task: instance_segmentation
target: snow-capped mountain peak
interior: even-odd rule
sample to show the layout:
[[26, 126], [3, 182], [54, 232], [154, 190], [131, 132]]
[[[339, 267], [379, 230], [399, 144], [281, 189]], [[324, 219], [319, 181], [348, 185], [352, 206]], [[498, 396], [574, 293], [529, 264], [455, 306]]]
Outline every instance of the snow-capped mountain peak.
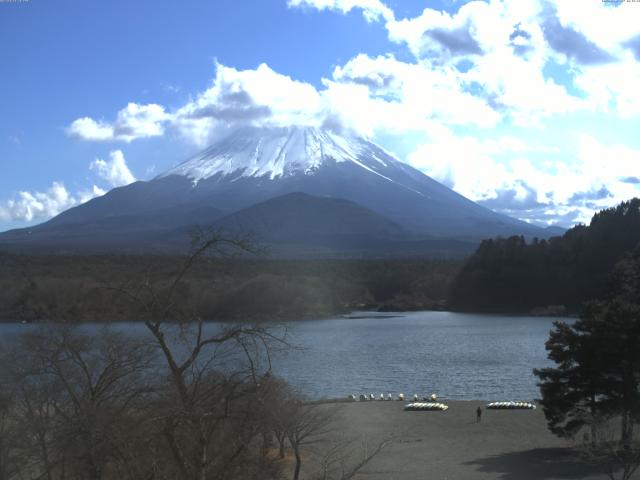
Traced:
[[219, 174], [224, 176], [233, 174], [238, 177], [260, 177], [267, 176], [271, 179], [298, 174], [313, 174], [325, 161], [342, 162], [351, 162], [383, 178], [385, 176], [376, 170], [386, 167], [389, 162], [399, 162], [380, 148], [362, 138], [341, 136], [327, 130], [322, 130], [310, 127], [289, 127], [285, 128], [241, 128], [233, 131], [228, 136], [184, 162], [159, 176], [179, 175], [189, 178], [195, 183]]
[[[98, 244], [111, 248], [126, 248], [152, 241], [161, 251], [169, 245], [184, 245], [187, 230], [196, 225], [211, 225], [233, 232], [267, 232], [272, 240], [286, 251], [302, 246], [314, 254], [325, 251], [390, 253], [395, 255], [421, 251], [420, 242], [429, 237], [429, 249], [447, 249], [451, 238], [465, 242], [496, 236], [524, 235], [544, 237], [544, 230], [494, 212], [474, 203], [401, 161], [373, 143], [361, 138], [341, 136], [332, 132], [312, 128], [292, 127], [277, 129], [246, 128], [234, 131], [199, 154], [150, 181], [142, 181], [114, 189], [103, 196], [66, 211], [41, 225], [0, 236], [0, 242], [18, 245], [59, 245], [66, 249], [75, 245], [88, 249]], [[405, 238], [397, 244], [397, 236]]]

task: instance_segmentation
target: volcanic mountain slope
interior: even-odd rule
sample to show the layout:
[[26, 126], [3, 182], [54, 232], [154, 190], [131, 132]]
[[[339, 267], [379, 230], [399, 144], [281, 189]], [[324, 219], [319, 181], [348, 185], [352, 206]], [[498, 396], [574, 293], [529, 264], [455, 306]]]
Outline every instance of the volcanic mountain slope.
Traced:
[[386, 237], [400, 237], [408, 233], [397, 224], [388, 220], [384, 217], [353, 202], [337, 198], [317, 197], [299, 192], [295, 192], [261, 202], [241, 210], [216, 221], [213, 225], [228, 231], [246, 232], [273, 242], [285, 242], [343, 235], [368, 235]]
[[378, 256], [413, 256], [427, 253], [453, 255], [468, 253], [476, 246], [473, 242], [413, 235], [397, 224], [376, 213], [348, 200], [326, 197], [318, 197], [296, 192], [255, 204], [214, 222], [213, 227], [226, 231], [249, 235], [259, 244], [268, 245], [270, 253], [280, 256], [318, 256], [329, 255], [333, 252], [368, 254]]
[[[270, 129], [244, 128], [233, 130], [224, 138], [192, 158], [148, 182], [138, 182], [111, 191], [103, 196], [71, 209], [40, 225], [0, 234], [0, 243], [67, 246], [71, 248], [94, 247], [98, 244], [105, 248], [113, 247], [170, 245], [177, 234], [194, 225], [209, 225], [231, 214], [268, 200], [298, 192], [322, 199], [341, 199], [350, 202], [352, 216], [349, 225], [379, 223], [379, 228], [360, 232], [361, 236], [391, 237], [401, 235], [425, 236], [432, 238], [478, 241], [482, 238], [517, 234], [546, 237], [544, 230], [481, 207], [400, 161], [376, 145], [362, 138], [340, 136], [332, 132], [312, 128], [292, 127]], [[339, 216], [327, 214], [326, 218], [317, 217], [317, 225], [313, 225], [314, 218], [305, 219], [305, 228], [317, 236], [332, 235], [347, 225]], [[277, 202], [260, 207], [268, 210], [272, 220], [279, 215], [290, 217], [294, 213]], [[306, 198], [308, 212], [315, 210]], [[326, 202], [321, 201], [324, 210], [331, 211]]]

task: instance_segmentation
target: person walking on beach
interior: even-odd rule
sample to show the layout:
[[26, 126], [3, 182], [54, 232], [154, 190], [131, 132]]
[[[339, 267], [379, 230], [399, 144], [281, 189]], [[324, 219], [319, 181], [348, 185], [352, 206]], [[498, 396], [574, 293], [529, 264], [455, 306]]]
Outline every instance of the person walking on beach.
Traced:
[[478, 406], [476, 411], [477, 417], [477, 423], [480, 423], [481, 421], [482, 411], [480, 406]]

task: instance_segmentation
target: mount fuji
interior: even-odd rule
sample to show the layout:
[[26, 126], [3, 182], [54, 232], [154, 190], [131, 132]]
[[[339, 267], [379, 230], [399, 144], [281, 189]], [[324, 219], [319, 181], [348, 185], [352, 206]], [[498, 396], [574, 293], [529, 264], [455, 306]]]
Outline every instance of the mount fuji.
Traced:
[[482, 238], [513, 235], [548, 237], [545, 230], [487, 209], [469, 200], [399, 160], [379, 146], [363, 138], [342, 136], [329, 131], [306, 127], [268, 128], [245, 127], [233, 130], [225, 137], [191, 158], [149, 181], [139, 181], [72, 208], [39, 225], [0, 234], [0, 246], [19, 248], [33, 247], [67, 251], [86, 250], [149, 250], [167, 251], [185, 247], [188, 241], [187, 231], [198, 225], [210, 225], [228, 230], [256, 234], [256, 239], [282, 250], [299, 253], [360, 252], [394, 254], [472, 249]]

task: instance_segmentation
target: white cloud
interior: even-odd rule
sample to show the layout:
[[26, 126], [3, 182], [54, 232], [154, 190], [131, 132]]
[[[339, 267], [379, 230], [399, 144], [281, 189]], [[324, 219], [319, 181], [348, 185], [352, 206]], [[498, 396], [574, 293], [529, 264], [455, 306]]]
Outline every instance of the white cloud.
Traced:
[[361, 54], [347, 62], [343, 67], [337, 67], [333, 74], [333, 82], [324, 81], [327, 88], [326, 96], [331, 96], [331, 90], [341, 88], [345, 85], [362, 86], [361, 90], [370, 102], [378, 102], [381, 107], [376, 118], [368, 112], [359, 112], [349, 101], [348, 95], [338, 101], [329, 102], [333, 110], [342, 109], [341, 116], [361, 116], [377, 123], [376, 128], [388, 130], [400, 131], [423, 129], [431, 122], [435, 121], [450, 125], [472, 125], [487, 127], [496, 125], [500, 119], [500, 114], [495, 111], [483, 100], [466, 91], [460, 81], [460, 72], [452, 67], [435, 68], [431, 65], [406, 63], [397, 60], [391, 56], [381, 56], [373, 58]]
[[407, 157], [412, 165], [471, 199], [508, 214], [525, 219], [554, 221], [572, 212], [573, 217], [564, 219], [568, 224], [571, 220], [586, 222], [598, 210], [640, 194], [639, 180], [629, 174], [640, 170], [640, 150], [618, 144], [606, 145], [587, 135], [581, 135], [573, 152], [562, 151], [563, 156], [569, 156], [568, 161], [558, 161], [555, 157], [561, 151], [553, 147], [529, 144], [521, 139], [510, 137], [503, 137], [498, 140], [484, 140], [471, 136], [458, 136], [449, 130], [444, 128], [431, 132], [429, 141], [420, 146]]
[[[163, 123], [153, 132], [137, 128], [135, 136], [131, 131], [128, 140], [160, 133], [162, 128], [171, 129], [192, 143], [203, 146], [210, 142], [217, 132], [233, 125], [278, 126], [300, 125], [319, 126], [345, 130], [370, 137], [378, 131], [403, 132], [409, 130], [423, 130], [435, 122], [455, 125], [494, 126], [501, 120], [501, 114], [493, 109], [485, 100], [467, 91], [460, 79], [460, 72], [454, 68], [401, 62], [391, 56], [370, 57], [366, 55], [358, 55], [342, 66], [336, 67], [331, 79], [323, 79], [321, 89], [274, 71], [264, 63], [255, 69], [239, 70], [219, 64], [216, 67], [216, 75], [209, 88], [171, 114], [166, 114], [160, 106], [156, 118], [164, 118]], [[87, 127], [83, 138], [99, 140], [123, 138], [122, 130], [86, 119], [81, 119], [73, 123], [71, 130], [78, 124]], [[133, 110], [131, 105], [118, 114], [118, 120], [114, 125], [133, 124], [122, 112]], [[147, 126], [156, 124], [142, 121]]]
[[[384, 16], [390, 40], [407, 46], [414, 55], [417, 63], [435, 71], [464, 64], [460, 74], [449, 78], [520, 125], [537, 125], [546, 117], [597, 107], [602, 111], [630, 118], [640, 115], [637, 87], [640, 64], [633, 57], [640, 55], [640, 47], [633, 47], [640, 37], [640, 9], [630, 1], [613, 7], [601, 1], [587, 2], [580, 0], [520, 0], [516, 2], [491, 1], [468, 1], [451, 13], [426, 7], [417, 17], [396, 20], [394, 14]], [[574, 86], [586, 93], [586, 98], [577, 98], [570, 93], [569, 88], [548, 76], [544, 70], [551, 60], [563, 65], [569, 86]], [[355, 7], [351, 4], [330, 0], [301, 0], [295, 3], [311, 5], [319, 9], [329, 8], [344, 13]]]
[[480, 56], [496, 50], [507, 49], [514, 53], [527, 56], [545, 54], [543, 33], [539, 25], [544, 3], [538, 0], [520, 0], [516, 2], [495, 1], [471, 1], [461, 5], [457, 11], [452, 13], [426, 8], [416, 17], [393, 21], [386, 24], [390, 40], [407, 46], [417, 59], [435, 58], [440, 62], [455, 60], [461, 57]]
[[96, 121], [88, 117], [83, 117], [73, 121], [71, 125], [67, 128], [68, 135], [82, 140], [103, 141], [107, 141], [114, 140], [114, 131], [113, 127], [100, 121]]
[[589, 99], [590, 108], [595, 111], [617, 115], [624, 119], [629, 119], [640, 116], [640, 63], [634, 59], [632, 53], [628, 52], [625, 59], [619, 62], [595, 66], [583, 69], [576, 77], [575, 82], [578, 87], [586, 93]]
[[201, 145], [205, 144], [216, 129], [233, 124], [244, 124], [278, 126], [297, 124], [304, 125], [318, 123], [322, 106], [319, 92], [310, 84], [298, 81], [274, 71], [266, 64], [261, 64], [254, 70], [241, 70], [217, 64], [215, 77], [210, 88], [198, 95], [195, 99], [177, 110], [173, 116], [173, 126], [186, 138], [196, 144]]
[[611, 202], [616, 203], [640, 194], [639, 185], [622, 181], [640, 170], [640, 149], [631, 148], [622, 144], [605, 144], [589, 135], [583, 134], [580, 138], [577, 151], [578, 162], [574, 169], [575, 178], [570, 179], [578, 188], [582, 186], [584, 192], [598, 189], [604, 185], [611, 193]]
[[[264, 63], [253, 69], [239, 70], [219, 63], [211, 86], [184, 105], [168, 114], [162, 106], [131, 104], [119, 112], [113, 124], [85, 117], [75, 121], [69, 128], [70, 134], [85, 139], [130, 141], [134, 139], [162, 135], [165, 130], [173, 131], [194, 144], [203, 146], [212, 141], [217, 131], [240, 124], [281, 126], [295, 124], [346, 128], [371, 137], [378, 131], [402, 132], [427, 129], [433, 121], [448, 126], [467, 125], [493, 128], [502, 122], [539, 127], [549, 117], [581, 111], [612, 113], [630, 119], [640, 113], [636, 84], [640, 73], [640, 63], [634, 60], [634, 50], [621, 46], [640, 31], [640, 27], [622, 16], [618, 8], [583, 7], [572, 1], [553, 3], [549, 0], [489, 1], [469, 1], [451, 13], [426, 8], [417, 17], [397, 20], [387, 5], [379, 0], [290, 0], [287, 5], [346, 13], [360, 8], [370, 20], [384, 20], [391, 41], [407, 46], [416, 58], [413, 62], [401, 62], [390, 55], [372, 58], [361, 53], [335, 69], [331, 78], [322, 79], [322, 87], [318, 88], [277, 72]], [[596, 65], [577, 64], [570, 53], [562, 54], [550, 47], [549, 38], [564, 52], [596, 45], [615, 45], [628, 61]], [[601, 15], [609, 23], [623, 21], [622, 33], [612, 33], [616, 28], [607, 25], [608, 37], [591, 38], [596, 30], [593, 16]], [[564, 72], [556, 77], [545, 70], [551, 63]], [[633, 17], [639, 11], [625, 6], [626, 15]], [[547, 30], [556, 28], [554, 36]]]
[[118, 113], [117, 118], [114, 124], [114, 136], [128, 142], [136, 138], [143, 138], [163, 135], [164, 132], [163, 125], [170, 117], [162, 106], [155, 104], [139, 105], [135, 103], [130, 103]]
[[454, 14], [426, 8], [419, 17], [387, 23], [390, 40], [407, 45], [421, 64], [437, 69], [461, 67], [455, 80], [475, 96], [505, 115], [509, 115], [516, 124], [535, 124], [545, 117], [577, 110], [585, 106], [583, 101], [570, 95], [565, 87], [544, 76], [543, 69], [550, 56], [550, 51], [546, 45], [539, 18], [543, 10], [540, 1], [524, 0], [517, 2], [487, 2], [473, 1], [465, 4]]
[[476, 21], [476, 17], [486, 17], [486, 13], [491, 7], [486, 2], [474, 1], [461, 6], [455, 15], [429, 8], [425, 8], [421, 15], [414, 18], [390, 21], [386, 24], [390, 40], [399, 43], [405, 43], [417, 58], [431, 57], [435, 56], [447, 58], [483, 53], [478, 37], [478, 26], [482, 27], [483, 23]]
[[348, 13], [354, 9], [361, 9], [364, 17], [368, 22], [377, 21], [381, 19], [389, 21], [394, 18], [394, 14], [392, 10], [379, 0], [288, 0], [289, 7], [308, 7], [320, 10], [325, 10], [325, 9], [338, 11], [344, 14]]
[[640, 33], [640, 10], [635, 2], [620, 2], [613, 6], [602, 1], [587, 2], [580, 0], [549, 0], [556, 12], [558, 18], [562, 24], [567, 26], [582, 34], [601, 48], [616, 55], [621, 51], [623, 43], [639, 33]]
[[164, 126], [172, 117], [165, 112], [164, 107], [156, 104], [141, 105], [134, 103], [129, 103], [126, 107], [119, 111], [115, 120], [112, 124], [86, 117], [76, 119], [67, 129], [68, 135], [82, 140], [99, 141], [119, 141], [130, 142], [136, 139], [160, 136], [164, 134]]
[[[108, 191], [94, 184], [91, 188], [78, 190], [75, 194], [69, 191], [62, 182], [57, 181], [44, 191], [19, 191], [15, 197], [0, 203], [0, 221], [9, 222], [31, 222], [37, 220], [46, 220], [68, 209], [86, 202], [96, 197], [104, 195]], [[128, 184], [136, 180], [127, 165], [122, 150], [111, 151], [109, 160], [95, 159], [89, 166], [90, 170], [95, 171], [100, 178], [108, 183], [111, 188]]]
[[84, 203], [96, 197], [106, 195], [107, 191], [100, 187], [94, 184], [89, 190], [82, 190], [77, 193], [78, 200], [79, 204]]
[[511, 186], [513, 182], [506, 166], [494, 160], [494, 155], [505, 153], [521, 152], [527, 148], [520, 140], [506, 137], [496, 141], [484, 141], [472, 136], [457, 136], [449, 129], [441, 127], [430, 131], [429, 140], [410, 153], [407, 159], [410, 164], [437, 180], [453, 188], [466, 197], [476, 200], [495, 196], [496, 189], [506, 186]]
[[140, 105], [131, 103], [118, 112], [116, 120], [111, 124], [85, 117], [76, 120], [66, 129], [69, 135], [83, 140], [104, 141], [121, 141], [130, 142], [136, 139], [163, 135], [168, 127], [192, 143], [202, 146], [208, 143], [216, 130], [234, 124], [245, 124], [279, 126], [295, 124], [319, 124], [322, 108], [320, 93], [311, 85], [273, 71], [267, 64], [261, 64], [255, 69], [239, 70], [216, 63], [216, 74], [211, 86], [171, 114], [166, 112], [164, 107], [156, 104]]
[[587, 104], [584, 100], [569, 94], [566, 88], [553, 80], [544, 77], [541, 69], [528, 59], [516, 56], [503, 50], [490, 53], [482, 57], [466, 74], [463, 81], [479, 85], [488, 101], [493, 103], [497, 109], [501, 109], [510, 116], [515, 124], [522, 125], [534, 125], [539, 123], [543, 118], [558, 114], [565, 114], [586, 108]]
[[73, 196], [61, 182], [54, 182], [49, 188], [42, 192], [21, 191], [17, 194], [16, 198], [0, 203], [0, 220], [7, 221], [29, 221], [41, 219], [47, 219], [58, 214], [63, 211], [96, 196], [102, 195], [104, 192], [95, 185], [90, 192], [83, 192], [78, 196]]
[[[616, 3], [615, 8], [605, 2], [582, 2], [578, 0], [550, 0], [558, 20], [563, 27], [575, 33], [574, 43], [578, 43], [575, 38], [580, 39], [583, 45], [571, 45], [575, 48], [581, 47], [587, 59], [599, 52], [605, 61], [585, 62], [574, 62], [570, 65], [573, 75], [573, 84], [586, 95], [586, 103], [592, 111], [628, 119], [640, 117], [640, 97], [637, 92], [640, 81], [640, 64], [638, 54], [631, 46], [640, 38], [640, 8], [632, 2]], [[571, 63], [569, 58], [561, 55], [560, 60]]]
[[136, 181], [136, 179], [128, 167], [125, 160], [123, 152], [120, 150], [116, 150], [109, 153], [110, 159], [106, 161], [101, 159], [94, 160], [90, 165], [90, 169], [96, 171], [98, 175], [112, 187], [117, 187], [127, 185]]

